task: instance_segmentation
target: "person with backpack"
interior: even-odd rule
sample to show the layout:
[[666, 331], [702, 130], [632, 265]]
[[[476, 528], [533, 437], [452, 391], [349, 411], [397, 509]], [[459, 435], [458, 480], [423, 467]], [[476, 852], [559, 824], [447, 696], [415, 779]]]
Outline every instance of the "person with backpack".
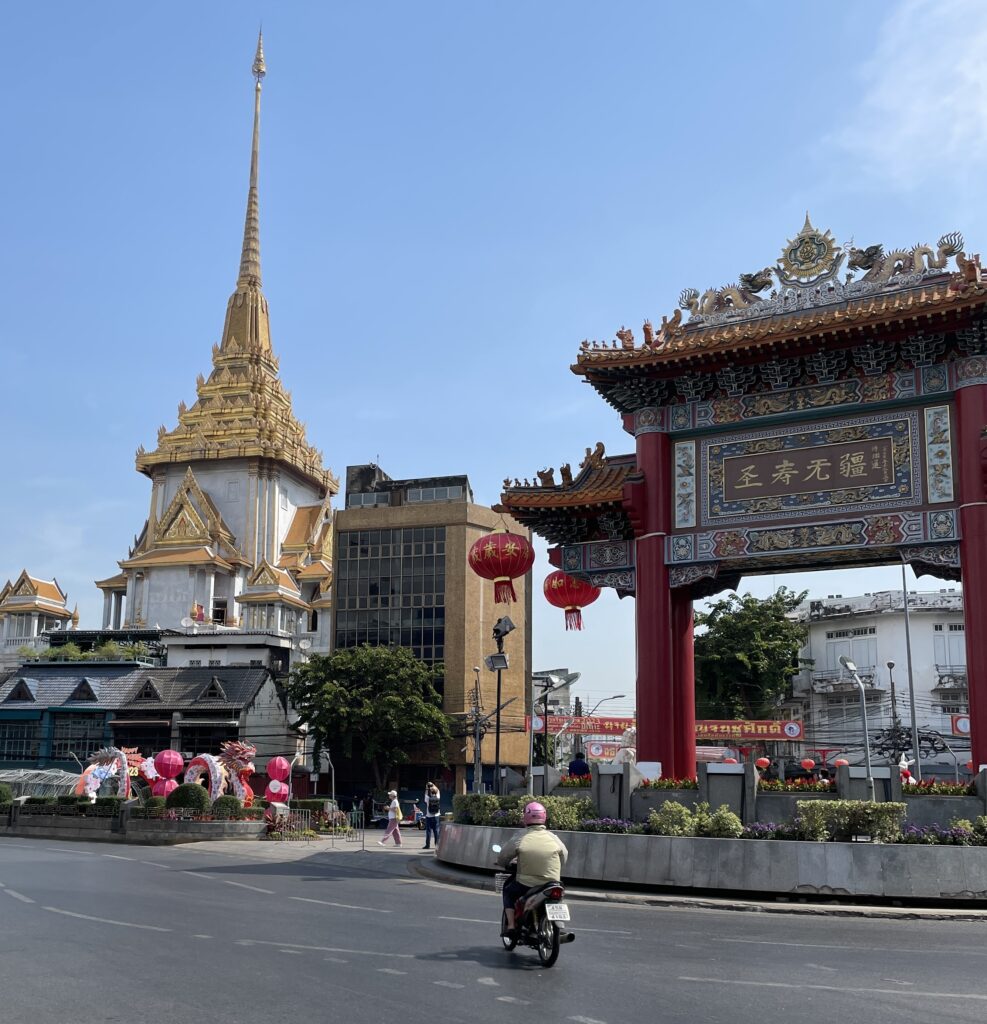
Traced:
[[436, 849], [439, 842], [439, 833], [441, 813], [440, 808], [440, 791], [433, 781], [426, 786], [425, 797], [425, 844], [424, 849], [430, 849], [430, 840], [433, 836]]

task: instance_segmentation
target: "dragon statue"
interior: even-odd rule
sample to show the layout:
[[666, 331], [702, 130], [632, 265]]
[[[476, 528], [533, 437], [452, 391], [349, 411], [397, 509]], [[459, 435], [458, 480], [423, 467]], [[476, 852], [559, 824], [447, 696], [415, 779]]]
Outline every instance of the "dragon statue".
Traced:
[[117, 795], [128, 800], [131, 795], [131, 785], [127, 754], [115, 747], [103, 747], [88, 758], [88, 767], [83, 771], [75, 788], [75, 795], [91, 797], [93, 800], [106, 779], [117, 778]]
[[959, 231], [943, 235], [939, 240], [937, 252], [924, 245], [916, 245], [910, 250], [895, 250], [885, 254], [882, 244], [862, 248], [849, 247], [847, 265], [849, 269], [867, 271], [860, 281], [868, 283], [883, 283], [900, 274], [918, 274], [930, 270], [937, 270], [945, 268], [948, 258], [962, 254], [963, 238]]
[[773, 268], [765, 268], [756, 273], [740, 275], [738, 284], [731, 284], [718, 289], [708, 289], [701, 295], [696, 288], [687, 288], [682, 291], [679, 298], [679, 307], [695, 315], [705, 316], [732, 309], [744, 309], [758, 301], [758, 294], [773, 283]]
[[234, 794], [240, 799], [244, 807], [251, 807], [255, 795], [249, 784], [249, 779], [255, 772], [253, 759], [256, 755], [256, 746], [239, 741], [226, 741], [221, 744], [218, 760], [228, 774], [229, 782]]
[[222, 795], [227, 783], [227, 772], [225, 766], [217, 758], [210, 754], [200, 754], [192, 758], [187, 767], [183, 781], [187, 784], [199, 784], [204, 777], [208, 777], [208, 788], [211, 802], [215, 800]]

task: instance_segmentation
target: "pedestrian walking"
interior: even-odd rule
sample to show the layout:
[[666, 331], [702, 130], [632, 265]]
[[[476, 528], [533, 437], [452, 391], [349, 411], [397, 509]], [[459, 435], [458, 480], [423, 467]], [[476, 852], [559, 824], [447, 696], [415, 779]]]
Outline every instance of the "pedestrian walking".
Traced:
[[400, 806], [397, 796], [397, 791], [391, 789], [387, 795], [389, 799], [387, 827], [383, 839], [377, 844], [383, 847], [386, 843], [388, 838], [393, 836], [395, 846], [400, 847], [402, 843], [400, 831], [400, 825], [401, 815]]
[[430, 839], [434, 837], [435, 848], [438, 848], [441, 813], [440, 808], [440, 791], [433, 781], [426, 786], [425, 797], [425, 844], [424, 849], [430, 849]]

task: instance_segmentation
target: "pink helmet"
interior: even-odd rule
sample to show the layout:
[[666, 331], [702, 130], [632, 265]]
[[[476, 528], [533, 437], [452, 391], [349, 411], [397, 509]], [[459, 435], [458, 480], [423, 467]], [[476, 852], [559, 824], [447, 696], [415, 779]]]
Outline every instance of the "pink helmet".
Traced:
[[545, 808], [540, 802], [530, 802], [525, 807], [523, 811], [523, 822], [525, 826], [529, 826], [537, 824], [545, 824], [547, 820], [547, 813]]

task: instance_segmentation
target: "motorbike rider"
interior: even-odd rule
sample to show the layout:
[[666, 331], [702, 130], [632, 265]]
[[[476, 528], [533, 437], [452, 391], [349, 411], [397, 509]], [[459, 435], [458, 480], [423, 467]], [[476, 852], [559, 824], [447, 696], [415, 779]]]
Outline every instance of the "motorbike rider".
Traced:
[[503, 905], [506, 911], [506, 935], [512, 935], [515, 928], [515, 904], [529, 889], [549, 883], [561, 881], [561, 868], [565, 864], [568, 854], [567, 848], [558, 837], [546, 828], [547, 813], [545, 808], [540, 802], [532, 801], [526, 805], [523, 811], [524, 831], [520, 831], [511, 838], [498, 855], [496, 862], [499, 867], [506, 867], [513, 859], [517, 860], [517, 877], [505, 885], [503, 891]]

